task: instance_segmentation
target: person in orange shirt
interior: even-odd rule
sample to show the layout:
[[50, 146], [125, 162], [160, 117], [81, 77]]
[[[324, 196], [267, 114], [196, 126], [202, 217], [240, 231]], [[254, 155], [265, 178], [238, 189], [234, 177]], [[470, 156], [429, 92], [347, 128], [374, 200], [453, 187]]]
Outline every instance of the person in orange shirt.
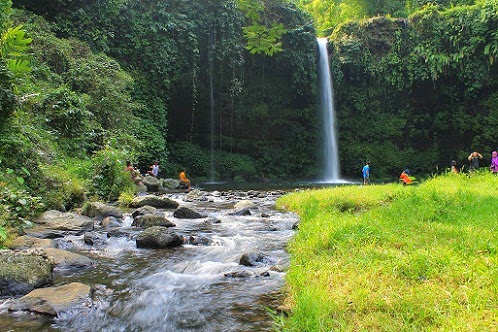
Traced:
[[410, 177], [410, 171], [407, 169], [403, 171], [400, 176], [400, 182], [404, 183], [403, 184], [403, 185], [407, 185], [412, 184], [413, 180]]
[[182, 185], [187, 185], [187, 189], [190, 190], [191, 188], [190, 181], [186, 176], [186, 172], [185, 168], [180, 172], [179, 177]]

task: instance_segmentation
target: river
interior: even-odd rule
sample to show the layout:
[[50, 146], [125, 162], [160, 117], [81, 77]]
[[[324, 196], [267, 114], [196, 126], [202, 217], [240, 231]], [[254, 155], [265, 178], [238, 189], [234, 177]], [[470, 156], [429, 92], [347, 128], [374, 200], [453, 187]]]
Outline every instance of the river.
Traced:
[[[130, 214], [125, 214], [122, 230], [123, 236], [111, 237], [105, 247], [93, 247], [85, 244], [82, 236], [68, 236], [57, 240], [58, 247], [76, 252], [92, 258], [96, 262], [92, 268], [83, 270], [54, 270], [54, 285], [61, 285], [74, 281], [92, 285], [98, 285], [96, 294], [90, 303], [61, 314], [56, 318], [24, 313], [8, 313], [7, 308], [13, 299], [0, 299], [0, 330], [13, 332], [70, 331], [144, 331], [271, 331], [273, 320], [266, 310], [276, 308], [284, 300], [281, 291], [285, 281], [284, 267], [288, 266], [289, 257], [285, 249], [293, 234], [292, 225], [298, 220], [294, 214], [275, 210], [275, 200], [281, 192], [264, 192], [263, 197], [246, 197], [246, 193], [232, 196], [207, 192], [208, 201], [187, 203], [182, 200], [184, 194], [174, 194], [169, 197], [207, 217], [202, 219], [175, 219], [171, 210], [164, 211], [166, 217], [176, 225], [175, 229], [187, 238], [202, 239], [203, 245], [185, 244], [178, 248], [157, 250], [136, 248], [134, 237], [140, 231], [131, 225], [132, 219]], [[234, 204], [241, 199], [249, 199], [258, 206], [249, 216], [232, 216]], [[254, 267], [238, 265], [243, 253], [263, 253], [267, 258], [264, 264]]]

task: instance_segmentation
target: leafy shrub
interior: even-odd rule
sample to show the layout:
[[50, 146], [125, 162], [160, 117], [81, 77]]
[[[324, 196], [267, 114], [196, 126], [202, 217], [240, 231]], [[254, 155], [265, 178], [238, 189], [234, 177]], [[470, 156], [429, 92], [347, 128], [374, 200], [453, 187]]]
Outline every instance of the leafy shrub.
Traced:
[[93, 156], [92, 161], [93, 170], [92, 183], [93, 186], [92, 191], [97, 197], [106, 201], [114, 201], [118, 199], [121, 192], [132, 189], [134, 185], [128, 173], [124, 172], [126, 157], [124, 152], [111, 148], [106, 148], [99, 151]]
[[254, 165], [254, 161], [247, 155], [224, 153], [217, 153], [215, 158], [216, 162], [216, 167], [220, 174], [222, 174], [228, 177], [233, 180], [241, 181], [241, 177], [247, 181], [256, 179], [258, 175], [256, 169]]
[[45, 95], [39, 106], [37, 107], [43, 116], [46, 123], [61, 139], [58, 143], [63, 147], [65, 151], [84, 155], [89, 147], [89, 137], [92, 135], [88, 135], [91, 125], [91, 114], [86, 109], [86, 99], [66, 87], [60, 87]]
[[154, 125], [151, 121], [143, 119], [137, 119], [133, 126], [134, 134], [141, 143], [138, 159], [140, 165], [148, 167], [153, 161], [157, 160], [162, 165], [164, 165], [167, 157], [166, 144], [165, 140], [161, 133]]
[[[41, 197], [32, 196], [25, 188], [25, 179], [10, 168], [6, 167], [0, 167], [0, 243], [8, 236], [4, 228], [18, 228], [21, 232], [23, 228], [31, 226], [31, 222], [26, 219], [35, 216], [44, 208]], [[29, 176], [29, 171], [25, 168], [21, 166], [22, 176]], [[0, 158], [0, 163], [2, 162]]]
[[27, 219], [35, 216], [44, 209], [44, 205], [41, 197], [35, 197], [30, 195], [27, 191], [14, 188], [5, 183], [1, 183], [0, 190], [0, 227], [5, 227], [16, 228], [20, 230], [32, 226], [31, 222]]
[[129, 207], [131, 204], [136, 195], [136, 189], [130, 187], [121, 193], [118, 199], [119, 205], [123, 207]]
[[[171, 145], [171, 158], [172, 162], [177, 164], [180, 166], [178, 168], [186, 167], [188, 171], [191, 176], [204, 176], [208, 174], [210, 167], [210, 159], [206, 153], [202, 150], [200, 146], [187, 142], [179, 142]], [[181, 171], [179, 169], [175, 171]]]
[[44, 186], [43, 190], [43, 196], [46, 201], [47, 207], [62, 210], [69, 210], [82, 204], [86, 198], [85, 193], [87, 190], [87, 185], [85, 181], [73, 175], [64, 167], [56, 165], [45, 165], [41, 167]]

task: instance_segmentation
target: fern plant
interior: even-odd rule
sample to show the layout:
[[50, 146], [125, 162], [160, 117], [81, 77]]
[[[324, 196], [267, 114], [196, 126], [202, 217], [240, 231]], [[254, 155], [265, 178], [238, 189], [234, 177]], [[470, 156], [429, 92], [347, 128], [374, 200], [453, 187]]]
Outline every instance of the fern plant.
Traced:
[[26, 74], [30, 72], [31, 68], [26, 53], [28, 46], [32, 41], [32, 39], [25, 36], [25, 32], [22, 28], [22, 26], [18, 26], [13, 28], [9, 28], [1, 37], [0, 42], [0, 57], [4, 62], [7, 68], [13, 75], [15, 79], [23, 77]]

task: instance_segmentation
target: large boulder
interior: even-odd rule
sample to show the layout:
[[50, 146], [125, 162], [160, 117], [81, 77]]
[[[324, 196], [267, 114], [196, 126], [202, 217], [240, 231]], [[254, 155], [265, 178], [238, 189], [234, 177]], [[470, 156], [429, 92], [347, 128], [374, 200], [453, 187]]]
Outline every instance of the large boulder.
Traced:
[[165, 218], [164, 216], [160, 215], [146, 214], [148, 215], [141, 215], [137, 217], [133, 220], [132, 226], [135, 226], [144, 228], [148, 228], [156, 226], [171, 227], [175, 227], [176, 225]]
[[162, 179], [161, 184], [165, 189], [176, 189], [180, 188], [180, 180], [172, 179], [170, 178], [166, 178], [168, 179]]
[[159, 187], [160, 183], [158, 179], [156, 177], [152, 176], [147, 176], [142, 179], [142, 184], [146, 186], [148, 192], [158, 192]]
[[179, 207], [179, 203], [166, 197], [167, 196], [144, 195], [146, 196], [141, 196], [134, 198], [130, 206], [134, 208], [142, 207], [147, 205], [152, 207], [166, 209], [175, 209]]
[[135, 183], [136, 189], [138, 193], [145, 193], [147, 192], [147, 188], [143, 183], [139, 182], [137, 183]]
[[181, 207], [176, 210], [175, 210], [173, 215], [175, 218], [182, 219], [195, 219], [204, 218], [204, 216], [188, 208], [184, 207]]
[[32, 248], [55, 248], [56, 244], [54, 240], [52, 239], [44, 239], [36, 238], [28, 236], [21, 236], [17, 238], [16, 238], [13, 242], [9, 244], [9, 248], [13, 250], [25, 249]]
[[94, 223], [91, 218], [73, 213], [68, 213], [51, 210], [44, 212], [41, 216], [34, 220], [36, 224], [34, 228], [25, 230], [25, 233], [33, 237], [42, 238], [56, 238], [71, 234], [79, 235], [94, 228]]
[[44, 257], [33, 251], [14, 252], [9, 250], [0, 251], [0, 296], [13, 296], [26, 294], [36, 288], [44, 286], [52, 283], [52, 273], [54, 265], [47, 257]]
[[80, 254], [75, 253], [60, 249], [52, 248], [45, 248], [43, 250], [48, 258], [52, 260], [56, 268], [63, 269], [73, 269], [86, 268], [92, 266], [93, 261], [89, 258]]
[[92, 218], [103, 219], [107, 217], [114, 217], [119, 219], [123, 219], [123, 212], [119, 208], [112, 206], [107, 205], [100, 202], [93, 202], [85, 206], [86, 207], [82, 209], [81, 214]]
[[66, 312], [70, 310], [75, 306], [82, 305], [90, 299], [91, 291], [91, 287], [87, 285], [73, 282], [68, 284], [57, 287], [40, 288], [35, 290], [15, 301], [9, 308], [10, 311], [28, 311], [36, 313], [46, 314], [56, 316], [62, 312]]
[[183, 244], [183, 237], [179, 235], [173, 231], [169, 228], [159, 226], [155, 226], [147, 229], [141, 233], [137, 236], [136, 241], [137, 248], [158, 248], [156, 249], [169, 248], [179, 246]]

